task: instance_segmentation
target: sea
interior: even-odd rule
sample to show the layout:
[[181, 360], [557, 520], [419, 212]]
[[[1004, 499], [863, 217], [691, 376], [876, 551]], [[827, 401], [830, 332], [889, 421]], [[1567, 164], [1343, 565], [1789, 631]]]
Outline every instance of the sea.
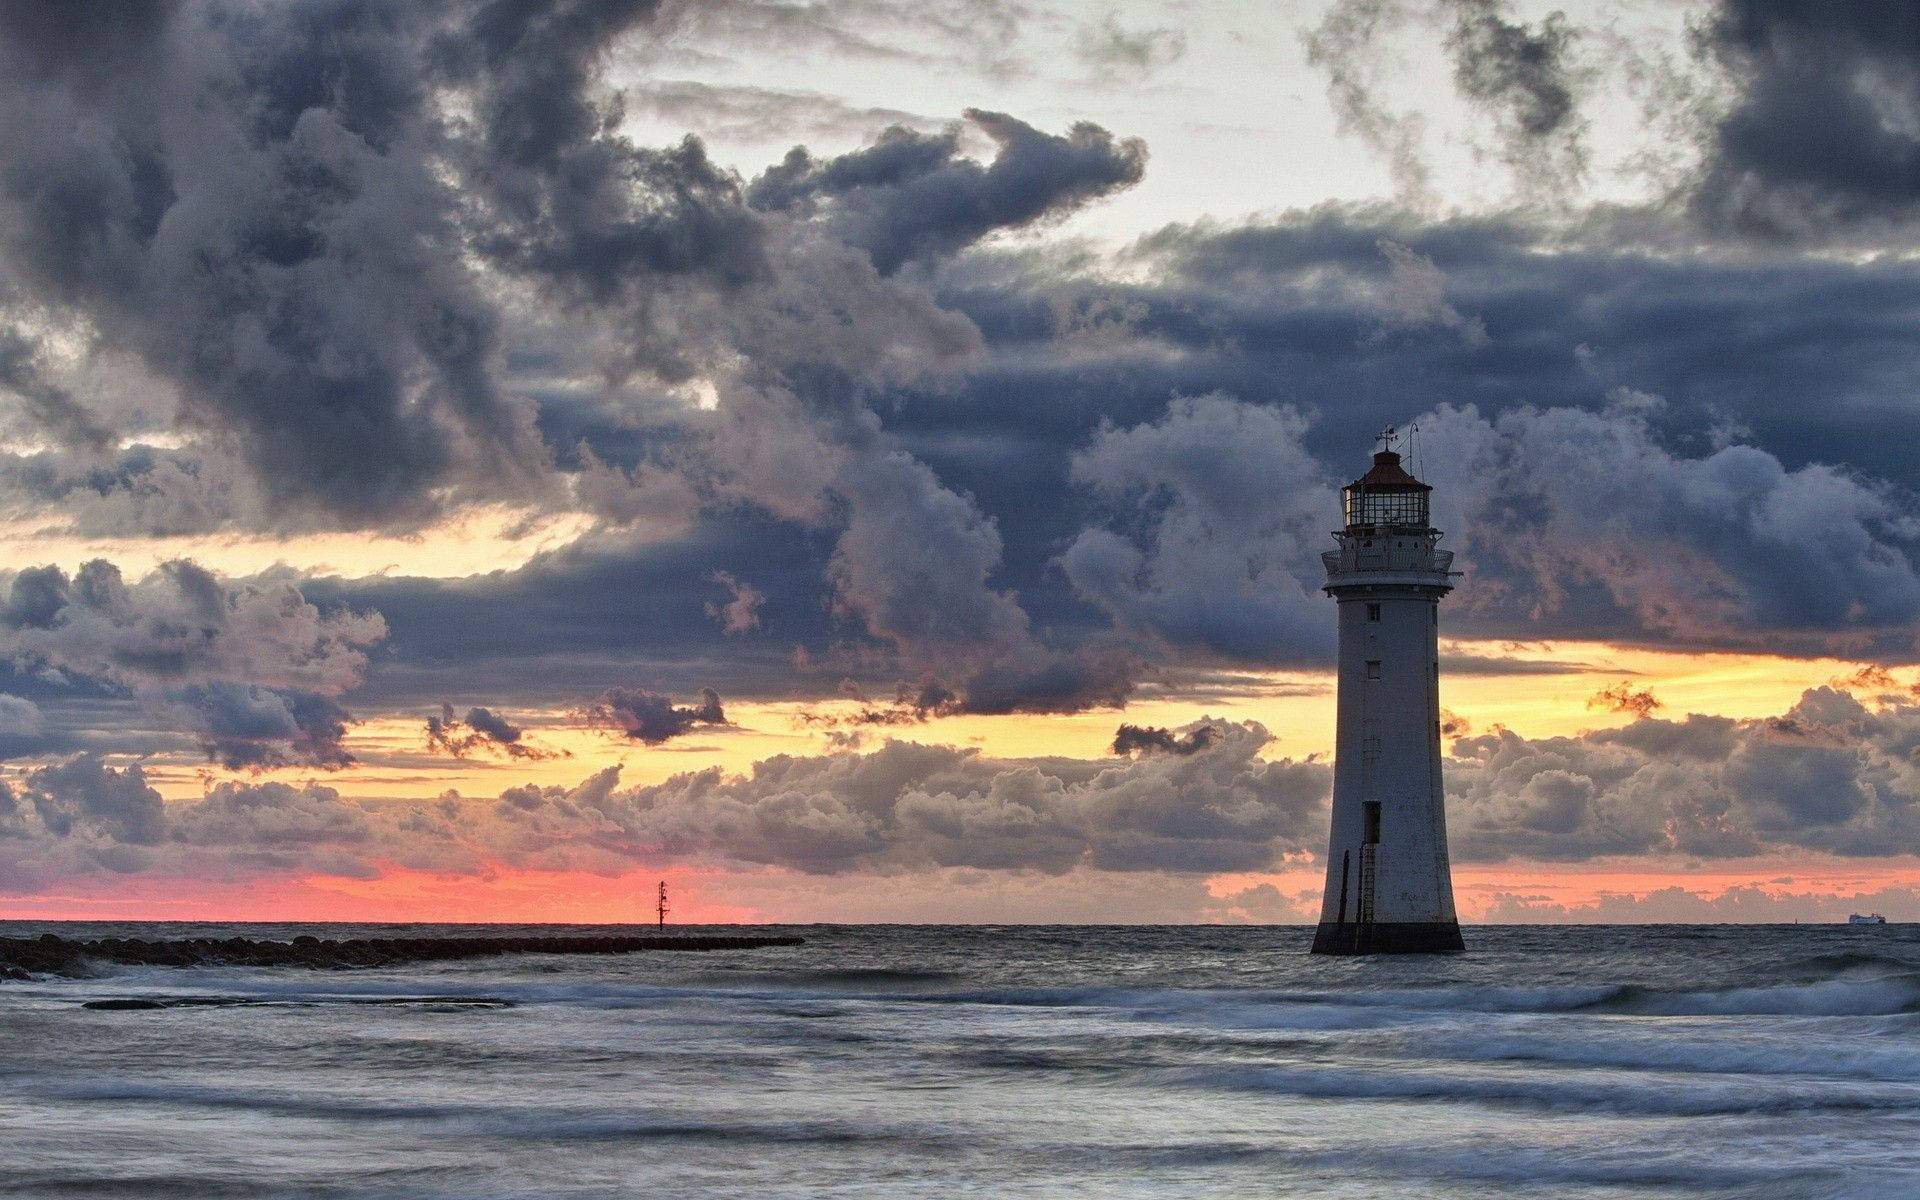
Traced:
[[[0, 1195], [46, 1197], [574, 1198], [759, 1197], [1920, 1197], [1920, 926], [1472, 926], [1463, 957], [1313, 958], [1308, 928], [796, 926], [805, 944], [745, 951], [519, 956], [373, 969], [101, 967], [89, 976], [0, 983]], [[628, 927], [8, 924], [0, 935], [321, 937], [632, 932]], [[154, 1008], [85, 1008], [99, 1000], [156, 1001]]]

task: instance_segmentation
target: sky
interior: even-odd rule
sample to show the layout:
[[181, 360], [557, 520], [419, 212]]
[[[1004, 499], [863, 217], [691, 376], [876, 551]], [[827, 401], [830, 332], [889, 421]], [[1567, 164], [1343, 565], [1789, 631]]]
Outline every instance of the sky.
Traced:
[[0, 15], [0, 918], [643, 920], [664, 878], [681, 921], [1310, 922], [1319, 909], [1333, 740], [1333, 614], [1317, 558], [1382, 425], [1403, 427], [1462, 579], [1442, 608], [1446, 793], [1457, 898], [1466, 921], [1920, 919], [1920, 104], [1920, 16], [1870, 0], [1311, 0], [919, 0], [14, 0]]

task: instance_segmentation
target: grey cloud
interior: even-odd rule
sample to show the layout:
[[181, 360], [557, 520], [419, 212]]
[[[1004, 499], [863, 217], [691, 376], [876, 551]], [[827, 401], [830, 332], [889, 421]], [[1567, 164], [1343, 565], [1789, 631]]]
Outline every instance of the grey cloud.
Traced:
[[763, 273], [758, 227], [740, 205], [736, 179], [710, 162], [700, 141], [691, 137], [665, 149], [642, 148], [612, 131], [618, 107], [592, 96], [593, 77], [612, 40], [655, 15], [658, 0], [559, 0], [551, 3], [490, 3], [478, 10], [469, 41], [441, 40], [434, 49], [458, 80], [476, 85], [484, 151], [468, 164], [477, 191], [488, 200], [489, 225], [479, 231], [478, 244], [495, 261], [533, 274], [599, 302], [632, 300], [658, 276], [699, 275], [726, 284], [742, 283]]
[[712, 580], [729, 589], [729, 599], [724, 603], [708, 602], [706, 606], [707, 616], [719, 623], [725, 634], [743, 634], [760, 627], [760, 610], [766, 600], [766, 594], [728, 572], [720, 571], [711, 576]]
[[1123, 723], [1117, 729], [1111, 752], [1116, 755], [1127, 756], [1161, 753], [1188, 755], [1208, 748], [1220, 735], [1220, 730], [1213, 725], [1203, 724], [1191, 728], [1182, 735], [1162, 727], [1146, 727]]
[[1104, 427], [1072, 463], [1072, 478], [1108, 503], [1140, 531], [1135, 537], [1101, 527], [1084, 530], [1061, 556], [1061, 565], [1077, 592], [1126, 628], [1176, 647], [1238, 661], [1274, 663], [1318, 658], [1331, 648], [1332, 612], [1312, 581], [1337, 506], [1327, 473], [1301, 445], [1306, 422], [1297, 412], [1213, 396], [1176, 398], [1160, 421], [1124, 429]]
[[991, 584], [1003, 549], [997, 528], [967, 499], [944, 487], [926, 465], [899, 450], [863, 454], [851, 461], [836, 486], [850, 501], [846, 524], [828, 566], [838, 608], [859, 618], [868, 632], [892, 642], [910, 673], [925, 675], [953, 694], [939, 706], [976, 713], [1061, 712], [1125, 705], [1138, 669], [1133, 657], [1110, 646], [1089, 645], [1062, 650], [1039, 643], [1016, 596]]
[[0, 738], [38, 738], [46, 731], [45, 717], [38, 705], [28, 698], [0, 692]]
[[1809, 889], [1807, 884], [1788, 878], [1768, 881], [1771, 887], [1760, 884], [1736, 885], [1711, 894], [1677, 884], [1640, 894], [1605, 891], [1592, 903], [1567, 905], [1555, 902], [1548, 897], [1501, 891], [1493, 896], [1483, 919], [1492, 924], [1587, 922], [1614, 924], [1653, 923], [1686, 924], [1828, 922], [1842, 921], [1850, 913], [1911, 911], [1920, 904], [1920, 895], [1910, 888], [1888, 887], [1868, 892]]
[[1820, 463], [1789, 470], [1773, 454], [1740, 444], [1693, 459], [1667, 450], [1635, 412], [1513, 409], [1489, 421], [1471, 409], [1444, 408], [1420, 420], [1422, 452], [1441, 527], [1455, 531], [1468, 581], [1461, 600], [1510, 606], [1523, 596], [1537, 613], [1570, 604], [1583, 586], [1600, 590], [1644, 628], [1685, 639], [1780, 648], [1783, 635], [1842, 642], [1848, 636], [1905, 640], [1905, 628], [1920, 615], [1920, 588], [1901, 499], [1884, 485]]
[[5, 258], [20, 278], [83, 315], [106, 340], [132, 351], [181, 390], [184, 421], [244, 453], [279, 519], [313, 509], [356, 522], [419, 508], [426, 487], [448, 480], [461, 444], [504, 473], [528, 454], [517, 419], [492, 385], [486, 365], [495, 351], [493, 318], [460, 268], [451, 195], [436, 179], [419, 147], [431, 124], [419, 63], [408, 54], [435, 20], [438, 6], [299, 5], [226, 20], [215, 6], [199, 3], [150, 28], [137, 66], [106, 78], [57, 74], [36, 80], [16, 67], [33, 49], [18, 42], [0, 46], [17, 70], [0, 97], [7, 133], [0, 147], [12, 167], [0, 189], [14, 219]]
[[1112, 81], [1139, 79], [1182, 58], [1188, 48], [1185, 32], [1172, 26], [1130, 30], [1120, 24], [1117, 14], [1110, 12], [1097, 24], [1082, 25], [1075, 33], [1075, 53], [1092, 71], [1096, 79]]
[[1597, 672], [1603, 669], [1585, 663], [1556, 660], [1529, 659], [1453, 653], [1443, 650], [1440, 660], [1442, 671], [1450, 675], [1501, 676], [1556, 675]]
[[296, 786], [275, 782], [248, 784], [222, 780], [198, 800], [180, 807], [170, 814], [170, 838], [179, 842], [229, 851], [244, 850], [278, 852], [289, 866], [301, 863], [301, 853], [329, 845], [354, 845], [369, 840], [373, 826], [365, 809], [341, 798], [337, 790], [316, 784]]
[[1721, 0], [1701, 29], [1702, 43], [1729, 74], [1735, 92], [1730, 105], [1709, 131], [1706, 169], [1694, 194], [1696, 211], [1709, 220], [1772, 236], [1824, 238], [1855, 224], [1910, 218], [1920, 197], [1920, 37], [1905, 7], [1862, 0], [1823, 4], [1805, 0]]
[[1387, 76], [1385, 39], [1405, 28], [1444, 30], [1444, 46], [1459, 94], [1492, 116], [1499, 155], [1524, 190], [1560, 191], [1577, 182], [1585, 170], [1584, 122], [1578, 114], [1577, 75], [1569, 54], [1576, 32], [1557, 11], [1536, 25], [1509, 20], [1506, 0], [1337, 0], [1317, 28], [1303, 35], [1310, 62], [1328, 73], [1328, 94], [1342, 133], [1356, 135], [1386, 158], [1400, 198], [1421, 205], [1431, 203], [1430, 173], [1422, 151], [1423, 121], [1416, 111], [1394, 111], [1379, 94]]
[[1412, 329], [1433, 325], [1455, 330], [1470, 344], [1484, 343], [1489, 338], [1484, 323], [1479, 318], [1462, 315], [1446, 298], [1445, 278], [1432, 259], [1389, 239], [1382, 238], [1377, 245], [1390, 264], [1390, 277], [1381, 293], [1383, 330]]
[[[773, 756], [738, 777], [713, 767], [644, 787], [620, 790], [616, 765], [573, 787], [511, 787], [493, 801], [352, 801], [321, 785], [223, 783], [167, 814], [137, 768], [115, 772], [88, 755], [35, 775], [28, 791], [44, 800], [61, 830], [32, 821], [11, 832], [14, 852], [22, 834], [76, 840], [104, 852], [122, 843], [155, 849], [144, 862], [156, 870], [184, 870], [207, 854], [235, 874], [295, 868], [359, 877], [381, 862], [467, 874], [511, 866], [615, 873], [662, 860], [777, 866], [820, 877], [951, 869], [1058, 874], [1086, 870], [1188, 874], [1268, 868], [1324, 837], [1329, 771], [1323, 763], [1260, 760], [1268, 734], [1253, 722], [1203, 722], [1218, 734], [1192, 753], [1093, 763], [1055, 758], [992, 758], [964, 749], [890, 741], [869, 755]], [[1200, 726], [1187, 726], [1174, 737], [1193, 740]]]
[[1385, 157], [1398, 195], [1405, 201], [1421, 205], [1432, 200], [1430, 173], [1422, 152], [1424, 123], [1416, 112], [1394, 112], [1377, 95], [1384, 76], [1377, 51], [1377, 39], [1406, 21], [1414, 9], [1406, 0], [1336, 0], [1318, 27], [1302, 35], [1309, 63], [1328, 72], [1328, 98], [1334, 110], [1339, 132], [1356, 136]]
[[1502, 156], [1523, 182], [1561, 189], [1577, 182], [1585, 170], [1584, 123], [1579, 117], [1569, 50], [1575, 35], [1562, 12], [1551, 13], [1536, 26], [1507, 20], [1504, 0], [1450, 0], [1453, 20], [1447, 43], [1453, 59], [1455, 81], [1463, 95], [1493, 112], [1503, 144]]
[[520, 791], [503, 798], [486, 836], [529, 846], [546, 843], [561, 829], [598, 829], [603, 844], [626, 845], [641, 853], [771, 864], [821, 874], [945, 867], [1062, 872], [1080, 865], [1112, 870], [1214, 871], [1266, 867], [1321, 834], [1328, 774], [1325, 765], [1262, 761], [1255, 756], [1269, 738], [1257, 724], [1221, 724], [1218, 742], [1191, 755], [1160, 755], [1117, 765], [1051, 760], [993, 760], [966, 750], [892, 742], [872, 753], [765, 759], [748, 776], [729, 776], [715, 769], [624, 792], [597, 778], [577, 790]]
[[1000, 77], [1021, 73], [1026, 68], [1015, 52], [1022, 24], [1034, 14], [1024, 0], [932, 0], [903, 6], [882, 0], [838, 0], [834, 3], [793, 3], [788, 0], [666, 0], [662, 20], [684, 36], [667, 40], [648, 52], [664, 58], [711, 52], [690, 47], [747, 46], [756, 54], [787, 53], [816, 66], [825, 56], [913, 63], [928, 67], [957, 66]]
[[453, 704], [445, 703], [440, 714], [427, 717], [425, 728], [428, 747], [460, 758], [479, 750], [497, 752], [516, 759], [541, 759], [554, 757], [556, 752], [543, 749], [523, 740], [524, 730], [493, 710], [482, 706], [470, 707], [463, 716], [457, 716]]
[[339, 744], [350, 716], [333, 698], [361, 681], [369, 650], [387, 635], [379, 615], [317, 609], [288, 581], [229, 584], [189, 561], [174, 561], [131, 585], [105, 560], [85, 563], [71, 578], [56, 567], [30, 568], [14, 573], [0, 611], [0, 653], [20, 667], [99, 683], [132, 694], [199, 736], [210, 758], [224, 766], [254, 768], [291, 763], [333, 768], [352, 761]]
[[257, 770], [294, 764], [336, 770], [356, 761], [341, 745], [352, 715], [332, 699], [315, 693], [291, 689], [272, 689], [225, 680], [191, 685], [169, 692], [170, 706], [186, 714], [188, 726], [200, 735], [208, 759], [227, 769]]
[[202, 444], [180, 449], [160, 449], [138, 442], [103, 456], [88, 450], [57, 449], [24, 454], [0, 454], [0, 503], [26, 519], [44, 518], [49, 510], [57, 510], [76, 534], [89, 537], [160, 537], [203, 534], [249, 523], [261, 512], [261, 493], [243, 466], [217, 449]]
[[728, 723], [718, 695], [711, 689], [703, 690], [701, 703], [694, 706], [677, 706], [670, 697], [656, 693], [625, 688], [611, 688], [591, 703], [585, 712], [592, 721], [648, 745], [657, 745], [700, 726], [724, 725]]
[[819, 875], [880, 874], [957, 868], [1057, 875], [1082, 870], [1191, 874], [1270, 868], [1323, 837], [1329, 772], [1325, 764], [1259, 758], [1270, 737], [1258, 724], [1207, 721], [1171, 732], [1184, 742], [1211, 726], [1217, 735], [1189, 754], [1156, 754], [1118, 762], [989, 758], [971, 750], [890, 741], [875, 752], [773, 757], [736, 776], [714, 767], [632, 790], [619, 788], [619, 767], [610, 767], [571, 787], [510, 787], [494, 800], [371, 801], [347, 799], [327, 786], [223, 783], [167, 814], [137, 767], [115, 772], [86, 755], [32, 777], [28, 794], [45, 799], [61, 831], [16, 813], [4, 845], [17, 854], [23, 837], [84, 842], [89, 853], [127, 844], [151, 849], [143, 864], [156, 870], [222, 869], [234, 874], [291, 869], [364, 876], [383, 863], [463, 873], [497, 870], [500, 865], [620, 873], [640, 862], [683, 861], [774, 866]]
[[817, 136], [864, 136], [889, 126], [938, 127], [938, 120], [897, 109], [854, 106], [825, 93], [746, 86], [722, 86], [687, 79], [647, 84], [627, 90], [628, 106], [645, 110], [716, 140], [770, 141], [782, 138]]
[[15, 393], [24, 403], [25, 414], [31, 427], [50, 435], [63, 444], [79, 447], [97, 455], [105, 452], [112, 444], [112, 436], [95, 415], [65, 388], [48, 378], [38, 359], [37, 347], [19, 333], [0, 328], [0, 388]]
[[0, 653], [86, 676], [114, 680], [136, 689], [221, 680], [335, 695], [359, 682], [366, 665], [366, 650], [384, 638], [387, 629], [378, 614], [318, 610], [287, 580], [266, 580], [229, 584], [188, 560], [175, 560], [130, 585], [112, 563], [92, 559], [70, 578], [57, 567], [28, 568], [12, 575], [0, 621]]
[[746, 197], [755, 208], [821, 219], [839, 237], [866, 250], [879, 270], [891, 274], [909, 261], [950, 255], [998, 229], [1017, 228], [1065, 213], [1139, 181], [1144, 175], [1147, 148], [1139, 139], [1116, 140], [1104, 128], [1082, 121], [1064, 137], [1046, 134], [1006, 114], [969, 109], [965, 117], [997, 143], [996, 157], [987, 165], [960, 156], [959, 130], [928, 135], [897, 126], [884, 132], [873, 146], [822, 162], [799, 147], [753, 182]]
[[[984, 704], [1063, 707], [1125, 695], [1114, 655], [1086, 664], [1034, 637], [1016, 596], [992, 582], [1001, 550], [991, 522], [902, 448], [870, 408], [881, 390], [967, 366], [982, 350], [977, 328], [909, 282], [882, 278], [873, 265], [952, 253], [991, 231], [1055, 217], [1140, 178], [1145, 148], [1088, 125], [1054, 137], [1001, 114], [971, 114], [1000, 147], [990, 164], [963, 158], [957, 134], [899, 135], [873, 150], [806, 166], [789, 182], [793, 212], [750, 212], [737, 179], [711, 162], [697, 140], [652, 150], [618, 134], [619, 106], [598, 81], [614, 45], [643, 43], [654, 4], [605, 0], [399, 5], [325, 3], [227, 14], [214, 0], [193, 0], [152, 29], [138, 68], [89, 81], [56, 72], [0, 87], [12, 192], [0, 187], [18, 236], [0, 250], [44, 300], [56, 301], [178, 391], [190, 450], [124, 455], [95, 471], [63, 459], [8, 463], [19, 488], [112, 532], [199, 532], [231, 525], [415, 525], [477, 498], [583, 505], [611, 522], [677, 531], [738, 500], [841, 537], [828, 577], [842, 616], [898, 652], [907, 675], [936, 667], [952, 689], [977, 676]], [[573, 335], [602, 345], [580, 375], [679, 384], [698, 376], [718, 393], [718, 411], [674, 415], [671, 453], [624, 429], [625, 445], [544, 443], [569, 401], [511, 393], [504, 331], [517, 303], [559, 300]], [[227, 694], [224, 709], [201, 703], [202, 724], [257, 728], [270, 715]], [[225, 673], [231, 683], [333, 696], [339, 689]], [[977, 5], [914, 17], [977, 31]], [[741, 592], [722, 610], [737, 631], [753, 609]], [[955, 651], [967, 631], [986, 632], [982, 647]], [[917, 551], [924, 545], [955, 553], [950, 564]]]
[[216, 873], [245, 876], [269, 869], [295, 869], [362, 878], [377, 872], [356, 854], [371, 843], [381, 826], [378, 813], [319, 784], [218, 782], [197, 800], [168, 807], [136, 764], [117, 770], [90, 753], [28, 773], [18, 803], [9, 789], [0, 796], [0, 839], [11, 839], [10, 854], [22, 853], [74, 869], [89, 865], [120, 871], [152, 870], [176, 875]]
[[[669, 542], [599, 534], [512, 572], [460, 582], [389, 579], [302, 588], [384, 611], [396, 629], [373, 689], [413, 709], [511, 677], [555, 704], [639, 677], [687, 697], [709, 683], [728, 696], [806, 697], [852, 674], [877, 694], [927, 673], [957, 695], [984, 663], [934, 654], [947, 618], [930, 611], [891, 616], [895, 597], [931, 596], [956, 619], [1016, 631], [1003, 662], [1030, 674], [1045, 650], [1076, 658], [1095, 638], [1171, 673], [1206, 660], [1325, 662], [1332, 630], [1316, 555], [1338, 515], [1331, 485], [1358, 472], [1372, 431], [1429, 410], [1436, 396], [1472, 398], [1477, 416], [1443, 445], [1440, 423], [1421, 436], [1422, 473], [1436, 476], [1447, 539], [1470, 574], [1442, 611], [1447, 632], [1484, 639], [1589, 639], [1906, 660], [1914, 651], [1902, 576], [1916, 475], [1898, 412], [1912, 379], [1914, 271], [1900, 263], [1732, 260], [1706, 253], [1647, 254], [1614, 225], [1587, 227], [1579, 244], [1513, 221], [1418, 222], [1378, 212], [1332, 208], [1244, 226], [1171, 229], [1145, 242], [1130, 262], [1146, 282], [1077, 283], [1049, 256], [974, 254], [943, 269], [939, 295], [958, 310], [952, 327], [898, 315], [916, 290], [876, 278], [862, 255], [807, 260], [780, 307], [804, 311], [807, 294], [856, 295], [861, 347], [846, 353], [828, 324], [753, 330], [756, 361], [790, 364], [793, 388], [724, 383], [709, 445], [726, 501]], [[1476, 346], [1435, 328], [1375, 339], [1384, 236], [1434, 261], [1456, 310], [1482, 315], [1498, 336]], [[1218, 387], [1248, 398], [1319, 405], [1298, 437], [1256, 454], [1261, 438], [1171, 416], [1169, 394], [1202, 395]], [[1137, 341], [1060, 351], [1055, 297], [1099, 296], [1137, 312]], [[1208, 498], [1220, 481], [1146, 463], [1184, 432], [1250, 466], [1248, 500]], [[726, 638], [706, 614], [713, 571], [749, 567], [770, 636]], [[1108, 472], [1119, 488], [1072, 487], [1074, 452], [1102, 444], [1102, 418], [1122, 433], [1169, 424]], [[1239, 538], [1248, 521], [1298, 505], [1298, 558]], [[873, 506], [848, 549], [837, 622], [820, 600], [826, 564], [857, 506]], [[1221, 538], [1187, 553], [1165, 513], [1221, 511]], [[1238, 592], [1250, 548], [1294, 576], [1266, 594]], [[934, 588], [914, 585], [928, 543], [957, 548]], [[1449, 658], [1447, 670], [1557, 672], [1576, 667]], [[637, 627], [622, 598], [644, 588], [658, 618]], [[1608, 398], [1621, 385], [1666, 398], [1640, 411]], [[1754, 432], [1727, 444], [1715, 413], [1738, 412]], [[1291, 587], [1297, 627], [1262, 615]], [[868, 637], [867, 612], [910, 641]], [[1167, 645], [1202, 647], [1193, 664], [1173, 663]], [[791, 671], [796, 645], [823, 670]], [[917, 369], [890, 376], [892, 345]], [[1215, 571], [1189, 587], [1188, 559]], [[1274, 423], [1256, 410], [1244, 419], [1256, 434]]]
[[[10, 227], [0, 258], [35, 301], [79, 318], [102, 345], [129, 352], [179, 393], [179, 423], [205, 454], [245, 463], [251, 509], [227, 517], [278, 528], [422, 522], [463, 499], [552, 499], [551, 453], [534, 432], [531, 403], [503, 391], [505, 299], [519, 280], [584, 304], [619, 307], [637, 353], [684, 374], [657, 319], [666, 290], [732, 287], [763, 276], [762, 223], [741, 204], [738, 180], [709, 161], [697, 139], [660, 149], [636, 146], [613, 131], [618, 105], [599, 94], [596, 76], [610, 45], [651, 18], [653, 3], [577, 0], [532, 3], [310, 4], [232, 11], [217, 0], [193, 0], [120, 29], [78, 20], [52, 34], [66, 6], [20, 3], [0, 31], [0, 56], [14, 69], [0, 96], [8, 170], [0, 188]], [[44, 423], [101, 442], [56, 387], [26, 376], [18, 354], [12, 374]], [[74, 63], [125, 55], [127, 69], [105, 72], [44, 62], [49, 38]], [[497, 271], [475, 272], [474, 252]]]
[[57, 837], [86, 837], [147, 846], [163, 839], [165, 826], [165, 809], [159, 793], [146, 784], [144, 773], [138, 764], [119, 770], [107, 766], [96, 756], [84, 753], [64, 763], [38, 768], [26, 777], [24, 792], [47, 832]]
[[1732, 857], [1796, 848], [1855, 855], [1906, 853], [1920, 845], [1920, 780], [1910, 751], [1920, 743], [1920, 708], [1902, 702], [1870, 710], [1843, 692], [1816, 687], [1781, 717], [1738, 721], [1695, 714], [1677, 722], [1645, 717], [1624, 728], [1556, 738], [1528, 739], [1504, 729], [1455, 741], [1446, 776], [1455, 853], [1466, 859], [1578, 859], [1615, 855], [1661, 854]]

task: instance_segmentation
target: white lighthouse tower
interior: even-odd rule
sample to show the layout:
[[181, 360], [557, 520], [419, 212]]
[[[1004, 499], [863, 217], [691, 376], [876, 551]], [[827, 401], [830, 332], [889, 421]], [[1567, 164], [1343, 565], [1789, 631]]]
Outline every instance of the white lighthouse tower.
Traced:
[[1409, 474], [1392, 448], [1396, 432], [1389, 428], [1368, 472], [1343, 490], [1345, 527], [1335, 535], [1340, 548], [1325, 553], [1326, 590], [1339, 604], [1337, 744], [1327, 882], [1313, 953], [1457, 953], [1463, 950], [1452, 894], [1442, 790], [1438, 694], [1438, 602], [1450, 589], [1451, 553], [1435, 548], [1441, 534], [1429, 524], [1429, 487]]

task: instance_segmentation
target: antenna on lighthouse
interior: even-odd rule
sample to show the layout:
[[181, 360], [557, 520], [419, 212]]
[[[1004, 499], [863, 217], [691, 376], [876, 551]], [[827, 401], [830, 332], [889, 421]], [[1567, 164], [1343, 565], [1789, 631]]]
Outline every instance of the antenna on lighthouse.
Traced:
[[659, 928], [664, 928], [665, 918], [670, 908], [667, 896], [667, 887], [665, 881], [660, 881], [658, 885], [656, 910]]
[[1409, 425], [1405, 432], [1407, 450], [1406, 455], [1408, 472], [1416, 476], [1419, 476], [1419, 461], [1417, 457], [1416, 442], [1418, 427], [1417, 422]]

